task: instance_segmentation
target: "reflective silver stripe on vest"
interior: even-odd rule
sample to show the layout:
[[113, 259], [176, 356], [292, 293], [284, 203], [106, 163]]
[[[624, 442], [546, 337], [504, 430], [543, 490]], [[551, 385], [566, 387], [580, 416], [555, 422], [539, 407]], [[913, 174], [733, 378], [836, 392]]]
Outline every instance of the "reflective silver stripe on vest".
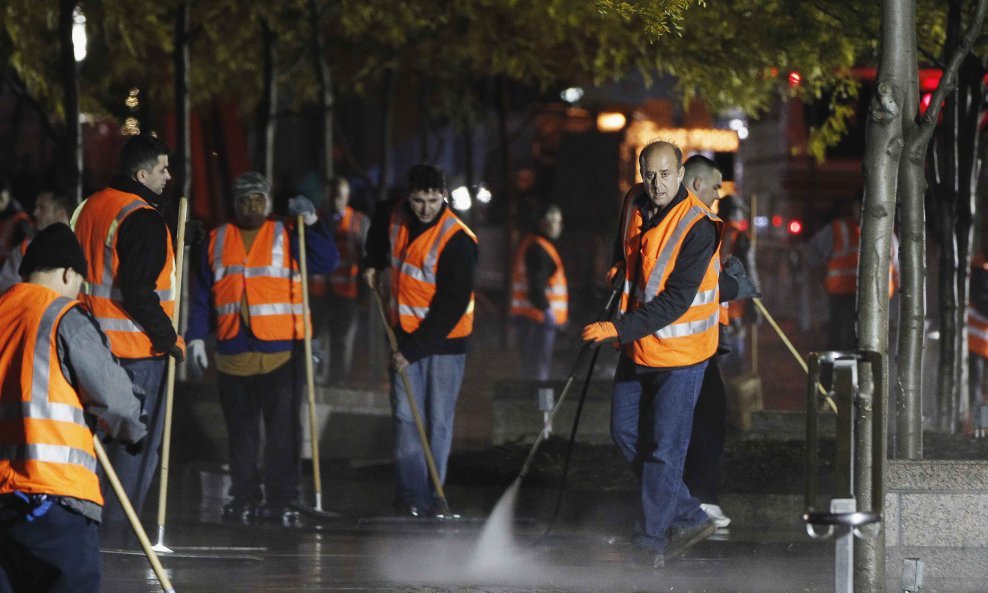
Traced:
[[230, 266], [229, 269], [223, 266], [222, 256], [224, 243], [225, 245], [227, 231], [230, 225], [228, 223], [219, 227], [216, 231], [212, 256], [214, 281], [217, 282], [228, 274], [242, 272], [242, 266], [236, 266], [239, 270], [234, 271], [234, 266]]
[[214, 278], [214, 283], [229, 275], [242, 275], [246, 278], [270, 277], [275, 278], [293, 278], [293, 271], [285, 266], [285, 254], [283, 238], [284, 226], [282, 222], [275, 221], [275, 237], [273, 243], [271, 264], [267, 266], [260, 266], [252, 267], [239, 264], [224, 266], [222, 258], [224, 245], [229, 224], [224, 225], [217, 229], [212, 256], [212, 267]]
[[143, 200], [137, 199], [124, 206], [110, 224], [104, 244], [103, 267], [102, 278], [98, 284], [86, 283], [82, 292], [90, 296], [123, 300], [113, 296], [113, 272], [114, 238], [119, 226], [125, 217], [135, 210], [139, 209], [147, 205]]
[[251, 317], [294, 314], [300, 316], [303, 312], [303, 306], [299, 304], [276, 303], [272, 304], [250, 305], [248, 310]]
[[709, 304], [715, 302], [717, 295], [717, 288], [704, 291], [698, 291], [691, 304], [692, 307]]
[[85, 426], [85, 417], [82, 409], [65, 403], [53, 403], [46, 401], [32, 401], [30, 402], [13, 402], [0, 405], [0, 420], [19, 420], [27, 418], [50, 420], [69, 423], [73, 423]]
[[701, 217], [705, 216], [704, 211], [697, 206], [692, 206], [686, 215], [679, 222], [666, 242], [652, 270], [646, 283], [645, 292], [643, 303], [647, 303], [657, 296], [661, 279], [671, 260], [673, 252], [680, 244], [684, 235]]
[[413, 307], [402, 303], [399, 307], [399, 315], [413, 316], [423, 320], [429, 311], [429, 307]]
[[671, 338], [680, 338], [703, 333], [718, 324], [719, 316], [719, 309], [705, 319], [671, 324], [654, 333], [657, 337], [666, 339]]
[[974, 309], [968, 309], [969, 318], [971, 318], [976, 322], [984, 326], [988, 327], [988, 317], [984, 316]]
[[[111, 287], [104, 284], [98, 285], [89, 285], [82, 291], [89, 296], [106, 298], [118, 301], [123, 301], [123, 297], [120, 289], [116, 287]], [[171, 301], [175, 300], [174, 291], [170, 290], [155, 290], [154, 292], [158, 297], [161, 302]]]
[[97, 317], [97, 320], [100, 326], [103, 331], [136, 332], [144, 332], [143, 326], [135, 321], [128, 319]]
[[237, 300], [237, 302], [216, 306], [217, 315], [223, 315], [236, 314], [240, 312], [241, 308], [241, 302]]
[[424, 268], [419, 268], [407, 262], [400, 262], [400, 268], [401, 273], [419, 281], [430, 284], [435, 284], [435, 279], [433, 273], [428, 267]]
[[969, 335], [978, 339], [982, 341], [988, 341], [988, 333], [985, 329], [977, 328], [969, 328]]
[[91, 471], [96, 471], [97, 460], [87, 452], [80, 449], [64, 445], [42, 444], [1, 444], [0, 449], [0, 459], [15, 461], [25, 461], [30, 460], [53, 463], [80, 465]]
[[837, 241], [839, 234], [841, 248], [839, 251], [835, 249], [832, 254], [832, 258], [840, 258], [857, 253], [858, 250], [857, 246], [852, 244], [851, 232], [848, 224], [846, 220], [842, 219], [835, 222], [836, 231], [834, 239], [836, 245]]

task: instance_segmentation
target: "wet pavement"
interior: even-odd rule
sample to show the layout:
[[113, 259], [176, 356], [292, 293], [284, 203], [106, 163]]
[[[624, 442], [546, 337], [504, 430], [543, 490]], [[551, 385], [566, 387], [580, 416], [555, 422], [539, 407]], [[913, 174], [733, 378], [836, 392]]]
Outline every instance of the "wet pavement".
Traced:
[[[165, 541], [176, 553], [160, 556], [176, 591], [203, 593], [223, 592], [370, 591], [445, 591], [522, 592], [577, 591], [816, 592], [833, 591], [833, 546], [811, 540], [801, 531], [722, 530], [661, 570], [650, 568], [651, 559], [636, 551], [627, 541], [628, 520], [627, 497], [613, 497], [614, 509], [600, 508], [609, 497], [594, 497], [593, 510], [563, 513], [583, 519], [558, 523], [550, 535], [543, 537], [548, 516], [527, 511], [545, 504], [532, 498], [551, 498], [552, 492], [520, 489], [518, 514], [497, 522], [503, 531], [496, 545], [477, 553], [480, 532], [497, 496], [488, 488], [453, 488], [449, 500], [463, 516], [455, 520], [415, 519], [389, 515], [389, 483], [351, 481], [330, 483], [324, 497], [328, 507], [342, 511], [339, 519], [323, 520], [303, 513], [300, 526], [287, 528], [272, 524], [244, 525], [225, 523], [220, 520], [220, 480], [204, 479], [200, 497], [177, 496], [167, 523]], [[103, 593], [136, 593], [162, 590], [132, 535], [103, 539]], [[145, 509], [145, 527], [154, 537], [155, 503]]]

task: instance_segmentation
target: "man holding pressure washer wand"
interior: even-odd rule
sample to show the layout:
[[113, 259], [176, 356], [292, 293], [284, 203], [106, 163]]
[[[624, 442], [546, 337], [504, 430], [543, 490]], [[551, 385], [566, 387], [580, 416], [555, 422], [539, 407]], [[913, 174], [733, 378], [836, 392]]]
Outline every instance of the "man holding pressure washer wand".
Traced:
[[719, 247], [724, 225], [703, 202], [681, 184], [685, 176], [681, 149], [670, 142], [656, 141], [646, 146], [638, 157], [643, 184], [635, 185], [625, 198], [609, 281], [626, 270], [619, 316], [614, 322], [594, 322], [583, 329], [584, 342], [618, 341], [623, 348], [613, 382], [611, 436], [640, 479], [640, 516], [631, 536], [633, 545], [652, 554], [652, 565], [657, 568], [715, 532], [715, 526], [683, 483], [683, 468], [691, 430], [692, 416], [708, 360], [717, 352], [718, 335], [720, 263]]

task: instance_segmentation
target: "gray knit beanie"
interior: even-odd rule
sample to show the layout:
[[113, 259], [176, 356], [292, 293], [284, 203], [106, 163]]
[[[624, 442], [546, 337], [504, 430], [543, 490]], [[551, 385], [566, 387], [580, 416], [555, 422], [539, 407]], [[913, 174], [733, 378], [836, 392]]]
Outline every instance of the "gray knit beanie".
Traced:
[[270, 192], [271, 188], [270, 183], [262, 174], [254, 171], [250, 171], [241, 175], [234, 181], [233, 188], [234, 200], [238, 199], [244, 196], [248, 196], [254, 194], [260, 194], [266, 197], [270, 202]]

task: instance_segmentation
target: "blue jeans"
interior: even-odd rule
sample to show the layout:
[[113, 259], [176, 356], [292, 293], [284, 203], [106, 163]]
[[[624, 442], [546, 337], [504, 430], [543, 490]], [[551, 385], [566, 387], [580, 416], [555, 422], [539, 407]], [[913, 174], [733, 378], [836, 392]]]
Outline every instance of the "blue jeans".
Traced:
[[709, 520], [683, 482], [683, 468], [690, 437], [693, 414], [707, 361], [681, 369], [637, 373], [633, 361], [622, 355], [616, 370], [612, 401], [611, 430], [612, 438], [639, 478], [641, 509], [632, 542], [637, 546], [661, 553], [668, 546], [668, 530], [693, 527]]
[[550, 379], [554, 343], [557, 331], [556, 326], [538, 323], [526, 317], [516, 316], [512, 320], [515, 326], [517, 341], [516, 345], [521, 356], [522, 378], [546, 381]]
[[[120, 363], [133, 382], [135, 395], [142, 401], [142, 412], [147, 415], [148, 434], [137, 453], [128, 452], [125, 444], [115, 441], [106, 446], [107, 455], [136, 513], [140, 515], [143, 504], [158, 466], [165, 411], [164, 392], [164, 377], [167, 367], [167, 358], [143, 359], [120, 359]], [[101, 466], [98, 473], [105, 502], [103, 513], [103, 523], [107, 525], [126, 524], [127, 518]]]
[[[465, 354], [433, 355], [414, 362], [405, 369], [429, 442], [441, 483], [445, 480], [446, 468], [452, 442], [455, 406], [463, 376], [465, 365]], [[396, 503], [429, 511], [434, 510], [437, 498], [429, 474], [426, 460], [405, 390], [399, 374], [391, 371], [391, 402], [393, 414], [396, 487]]]
[[15, 504], [0, 508], [0, 593], [11, 593], [44, 591], [50, 593], [98, 593], [100, 586], [100, 538], [94, 521], [67, 509], [56, 502], [41, 516], [31, 521], [26, 520], [27, 507], [22, 508]]

